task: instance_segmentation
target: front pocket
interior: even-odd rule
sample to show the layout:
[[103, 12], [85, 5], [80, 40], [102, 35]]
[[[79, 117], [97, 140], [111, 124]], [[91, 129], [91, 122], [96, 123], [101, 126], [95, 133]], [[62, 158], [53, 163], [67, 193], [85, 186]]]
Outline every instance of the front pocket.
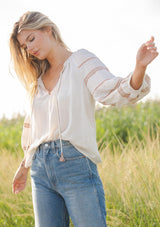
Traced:
[[[66, 162], [67, 161], [74, 160], [78, 159], [85, 158], [85, 155], [84, 155], [76, 149], [73, 145], [68, 145], [70, 146], [64, 146], [63, 149], [63, 156]], [[59, 159], [61, 156], [61, 148], [59, 147], [55, 149], [57, 149], [57, 155]]]

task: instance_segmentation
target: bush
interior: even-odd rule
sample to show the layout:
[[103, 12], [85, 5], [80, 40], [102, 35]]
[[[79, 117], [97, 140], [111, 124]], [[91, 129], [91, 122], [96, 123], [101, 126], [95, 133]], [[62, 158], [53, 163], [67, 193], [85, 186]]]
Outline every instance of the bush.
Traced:
[[111, 107], [107, 107], [109, 108], [104, 107], [96, 112], [97, 139], [100, 149], [104, 145], [108, 145], [113, 151], [115, 146], [120, 148], [123, 144], [127, 144], [131, 140], [132, 142], [136, 142], [136, 140], [146, 143], [147, 134], [152, 138], [156, 137], [159, 130], [160, 124], [160, 107], [159, 109], [160, 104], [159, 101], [149, 101], [144, 103], [140, 103], [133, 105], [126, 106], [119, 108]]

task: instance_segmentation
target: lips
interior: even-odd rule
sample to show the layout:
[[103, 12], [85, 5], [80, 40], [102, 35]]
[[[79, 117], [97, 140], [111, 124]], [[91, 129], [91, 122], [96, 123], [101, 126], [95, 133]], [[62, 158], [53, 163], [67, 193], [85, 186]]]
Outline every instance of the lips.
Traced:
[[33, 54], [33, 55], [37, 56], [39, 53], [39, 49], [38, 51], [34, 51]]

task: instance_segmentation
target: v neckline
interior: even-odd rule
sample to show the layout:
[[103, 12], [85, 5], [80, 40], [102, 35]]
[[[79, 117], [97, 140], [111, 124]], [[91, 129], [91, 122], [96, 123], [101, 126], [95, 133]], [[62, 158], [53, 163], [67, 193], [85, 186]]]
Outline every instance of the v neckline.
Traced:
[[61, 79], [63, 73], [65, 69], [65, 67], [67, 63], [73, 55], [75, 52], [72, 52], [71, 54], [66, 60], [63, 64], [63, 66], [59, 73], [59, 77], [55, 85], [51, 91], [50, 91], [46, 88], [44, 83], [42, 79], [42, 76], [41, 76], [38, 78], [40, 82], [40, 86], [41, 84], [42, 86], [45, 91], [46, 92], [50, 95], [55, 92], [56, 88], [58, 85]]
[[62, 68], [62, 71], [61, 69], [59, 77], [55, 85], [51, 91], [48, 90], [45, 86], [41, 76], [40, 76], [39, 80], [40, 78], [40, 83], [47, 94], [51, 95], [51, 94], [55, 92], [56, 88], [58, 85], [60, 81], [62, 74], [64, 68]]
[[71, 54], [66, 60], [63, 64], [62, 70], [60, 71], [60, 75], [58, 80], [53, 89], [50, 91], [46, 88], [43, 82], [42, 77], [41, 75], [38, 79], [39, 83], [39, 85], [41, 85], [45, 92], [49, 94], [50, 95], [55, 92], [56, 88], [59, 89], [57, 87], [61, 79], [62, 75], [65, 70], [65, 67], [67, 64], [75, 54], [79, 52], [81, 49], [78, 50], [71, 53]]

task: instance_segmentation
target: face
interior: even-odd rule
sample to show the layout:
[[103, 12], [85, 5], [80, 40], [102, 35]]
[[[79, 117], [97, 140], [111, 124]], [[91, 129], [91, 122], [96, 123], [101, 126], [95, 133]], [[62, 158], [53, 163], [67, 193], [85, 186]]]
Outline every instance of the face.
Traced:
[[46, 58], [49, 54], [53, 45], [53, 37], [49, 31], [47, 30], [22, 30], [17, 36], [18, 41], [21, 47], [22, 48], [26, 49], [27, 52], [42, 60]]

